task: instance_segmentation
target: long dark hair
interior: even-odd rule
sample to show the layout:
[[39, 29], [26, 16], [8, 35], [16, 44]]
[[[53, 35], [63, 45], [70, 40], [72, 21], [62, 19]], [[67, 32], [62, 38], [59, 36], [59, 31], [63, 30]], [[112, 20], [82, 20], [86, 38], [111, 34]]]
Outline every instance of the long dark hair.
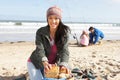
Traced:
[[58, 44], [64, 44], [64, 40], [65, 42], [68, 38], [68, 33], [70, 32], [70, 28], [62, 23], [62, 21], [60, 21], [58, 28], [56, 32], [55, 39], [55, 43]]

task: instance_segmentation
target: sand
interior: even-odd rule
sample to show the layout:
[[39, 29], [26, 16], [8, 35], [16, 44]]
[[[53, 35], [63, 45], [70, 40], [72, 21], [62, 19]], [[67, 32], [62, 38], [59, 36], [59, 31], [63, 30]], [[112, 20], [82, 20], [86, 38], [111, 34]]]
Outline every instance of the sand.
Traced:
[[[108, 80], [120, 80], [120, 40], [106, 40], [101, 42], [103, 43], [100, 45], [96, 45], [85, 47], [80, 47], [76, 45], [75, 46], [75, 41], [70, 42], [69, 48], [70, 52], [70, 58], [69, 63], [72, 69], [75, 68], [86, 69], [90, 69], [94, 70], [95, 73], [100, 75], [103, 76], [107, 75]], [[35, 45], [34, 42], [28, 42], [20, 41], [18, 42], [1, 42], [0, 45], [0, 80], [12, 80], [17, 77], [18, 77], [23, 74], [26, 74], [27, 72], [27, 67], [26, 63], [28, 58], [31, 54], [34, 49], [35, 49]]]

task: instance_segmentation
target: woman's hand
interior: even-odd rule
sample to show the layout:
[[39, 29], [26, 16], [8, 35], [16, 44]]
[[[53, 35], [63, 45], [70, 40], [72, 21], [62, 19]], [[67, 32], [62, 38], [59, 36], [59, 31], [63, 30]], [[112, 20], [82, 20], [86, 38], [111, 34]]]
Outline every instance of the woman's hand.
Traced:
[[67, 68], [64, 66], [60, 66], [60, 72], [62, 73], [71, 74], [71, 71]]
[[44, 69], [45, 74], [48, 70], [49, 71], [52, 67], [53, 66], [46, 61], [44, 61], [43, 63]]

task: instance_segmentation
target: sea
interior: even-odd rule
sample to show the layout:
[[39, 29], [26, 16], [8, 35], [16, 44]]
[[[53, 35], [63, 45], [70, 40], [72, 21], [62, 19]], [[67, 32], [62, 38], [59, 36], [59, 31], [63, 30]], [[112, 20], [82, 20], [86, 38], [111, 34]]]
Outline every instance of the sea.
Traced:
[[[35, 37], [37, 29], [39, 29], [39, 28], [47, 25], [47, 23], [43, 22], [0, 22], [0, 42], [6, 42], [6, 41], [10, 42], [25, 41], [35, 41]], [[73, 36], [76, 36], [79, 41], [80, 34], [81, 35], [83, 30], [88, 31], [89, 27], [92, 26], [101, 30], [105, 35], [104, 41], [105, 40], [120, 40], [120, 23], [80, 23], [76, 22], [72, 23], [68, 22], [70, 23], [63, 23], [68, 26], [69, 26], [71, 30], [70, 39], [71, 40], [75, 40]]]

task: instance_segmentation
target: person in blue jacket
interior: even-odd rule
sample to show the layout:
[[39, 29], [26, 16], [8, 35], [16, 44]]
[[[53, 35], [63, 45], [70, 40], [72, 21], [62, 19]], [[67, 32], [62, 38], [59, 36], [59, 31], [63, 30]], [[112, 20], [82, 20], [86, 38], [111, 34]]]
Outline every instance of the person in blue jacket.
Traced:
[[104, 33], [100, 30], [96, 28], [92, 27], [90, 27], [89, 30], [90, 31], [89, 36], [90, 40], [89, 41], [90, 44], [97, 44], [95, 43], [99, 42], [100, 38], [102, 40], [104, 37]]

